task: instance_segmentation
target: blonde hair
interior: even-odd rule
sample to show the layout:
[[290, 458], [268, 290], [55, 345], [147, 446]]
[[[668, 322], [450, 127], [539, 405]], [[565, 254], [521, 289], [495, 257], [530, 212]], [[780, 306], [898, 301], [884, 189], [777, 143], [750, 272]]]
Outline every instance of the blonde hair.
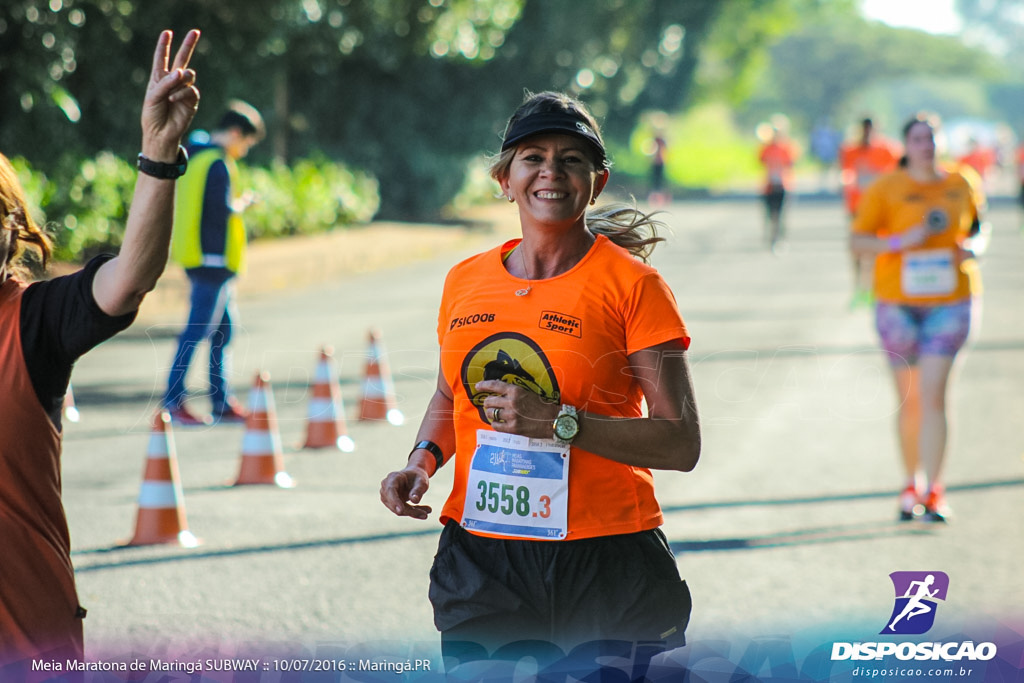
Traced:
[[[635, 204], [614, 203], [601, 206], [587, 212], [585, 218], [587, 227], [592, 233], [604, 235], [615, 244], [627, 250], [634, 256], [647, 263], [656, 244], [666, 240], [657, 233], [665, 227], [665, 223], [655, 219], [656, 213], [647, 214], [639, 210]], [[583, 103], [563, 93], [547, 91], [536, 94], [526, 91], [523, 103], [518, 107], [509, 120], [506, 130], [510, 129], [516, 121], [536, 113], [558, 111], [582, 117], [601, 140], [600, 129], [595, 119]], [[489, 166], [490, 177], [499, 182], [508, 177], [516, 150], [513, 146], [492, 157]], [[612, 163], [606, 158], [599, 158], [596, 148], [588, 144], [587, 149], [592, 150], [591, 159], [596, 169], [607, 172]]]
[[588, 229], [593, 233], [604, 235], [615, 244], [625, 249], [644, 263], [648, 263], [655, 246], [666, 239], [658, 234], [659, 230], [667, 228], [662, 221], [655, 219], [657, 212], [649, 214], [640, 211], [636, 206], [622, 203], [612, 203], [598, 207], [587, 213], [586, 220]]
[[29, 212], [25, 195], [14, 168], [6, 156], [0, 153], [0, 244], [5, 269], [10, 273], [25, 276], [30, 271], [25, 261], [25, 253], [28, 248], [34, 250], [37, 254], [40, 265], [45, 268], [50, 258], [52, 250], [50, 239], [35, 222]]

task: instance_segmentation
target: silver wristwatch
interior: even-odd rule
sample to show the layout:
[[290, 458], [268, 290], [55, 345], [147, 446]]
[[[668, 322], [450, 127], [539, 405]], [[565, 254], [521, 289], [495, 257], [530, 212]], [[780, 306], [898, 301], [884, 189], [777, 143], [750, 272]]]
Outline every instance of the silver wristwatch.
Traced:
[[557, 443], [564, 446], [570, 445], [573, 440], [579, 433], [579, 420], [576, 408], [573, 405], [563, 404], [558, 414], [553, 423], [554, 440]]

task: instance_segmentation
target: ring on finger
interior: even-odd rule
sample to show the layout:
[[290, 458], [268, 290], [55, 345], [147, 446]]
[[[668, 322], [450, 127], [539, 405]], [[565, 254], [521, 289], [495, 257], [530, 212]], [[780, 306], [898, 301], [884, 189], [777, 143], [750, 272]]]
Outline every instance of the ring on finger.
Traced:
[[500, 419], [501, 407], [493, 408], [492, 417], [492, 422], [500, 423], [504, 421]]

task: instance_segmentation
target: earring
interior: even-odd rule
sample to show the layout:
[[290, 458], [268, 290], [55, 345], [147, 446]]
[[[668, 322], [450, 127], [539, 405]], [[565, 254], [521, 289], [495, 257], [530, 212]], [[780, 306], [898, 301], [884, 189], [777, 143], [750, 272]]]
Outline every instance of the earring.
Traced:
[[596, 204], [596, 197], [592, 197], [592, 198], [589, 203], [591, 204], [592, 206]]
[[507, 198], [508, 202], [513, 203], [514, 203], [515, 200], [514, 199], [511, 195], [508, 195]]

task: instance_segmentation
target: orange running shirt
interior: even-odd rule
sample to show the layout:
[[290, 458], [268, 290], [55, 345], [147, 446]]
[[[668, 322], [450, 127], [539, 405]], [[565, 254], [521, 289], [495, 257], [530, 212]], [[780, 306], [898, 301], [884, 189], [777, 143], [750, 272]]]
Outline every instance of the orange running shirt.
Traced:
[[[901, 252], [879, 254], [876, 260], [874, 286], [877, 300], [888, 303], [920, 305], [938, 305], [963, 300], [980, 293], [980, 274], [974, 259], [963, 259], [959, 249], [967, 237], [973, 223], [983, 209], [985, 200], [980, 189], [980, 181], [963, 171], [945, 171], [939, 180], [929, 183], [920, 183], [911, 178], [905, 170], [900, 169], [882, 178], [868, 189], [860, 204], [852, 228], [854, 232], [886, 238], [898, 235], [923, 222], [931, 211], [938, 210], [945, 214], [948, 224], [945, 230], [930, 235], [921, 246]], [[951, 269], [947, 291], [917, 296], [910, 291], [907, 278], [914, 262], [926, 263], [937, 258], [949, 258]]]
[[855, 214], [858, 204], [866, 189], [878, 178], [896, 168], [900, 156], [894, 145], [882, 140], [872, 140], [866, 146], [858, 142], [846, 145], [840, 150], [840, 162], [845, 200], [848, 212], [851, 216]]
[[766, 173], [765, 188], [766, 194], [774, 189], [788, 189], [791, 183], [792, 167], [798, 155], [795, 149], [790, 143], [783, 141], [774, 141], [763, 146], [759, 155], [760, 162], [764, 165]]
[[972, 150], [958, 159], [959, 163], [967, 166], [973, 169], [981, 178], [985, 178], [990, 167], [996, 163], [996, 156], [994, 151], [986, 148], [979, 147]]
[[[483, 379], [502, 379], [530, 389], [553, 402], [572, 404], [585, 413], [641, 418], [642, 387], [626, 373], [628, 354], [678, 338], [689, 344], [687, 331], [671, 291], [655, 269], [640, 262], [600, 234], [595, 243], [576, 267], [554, 278], [529, 282], [512, 276], [504, 267], [503, 256], [519, 244], [517, 239], [459, 263], [448, 273], [439, 314], [438, 330], [443, 378], [454, 398], [454, 422], [456, 437], [454, 487], [441, 513], [441, 521], [462, 521], [471, 461], [477, 441], [477, 430], [490, 429], [480, 406], [484, 396], [475, 394], [474, 384]], [[635, 532], [655, 528], [664, 521], [656, 499], [650, 470], [622, 464], [572, 447], [568, 479], [568, 540]], [[514, 293], [528, 286], [533, 289], [523, 297]]]

